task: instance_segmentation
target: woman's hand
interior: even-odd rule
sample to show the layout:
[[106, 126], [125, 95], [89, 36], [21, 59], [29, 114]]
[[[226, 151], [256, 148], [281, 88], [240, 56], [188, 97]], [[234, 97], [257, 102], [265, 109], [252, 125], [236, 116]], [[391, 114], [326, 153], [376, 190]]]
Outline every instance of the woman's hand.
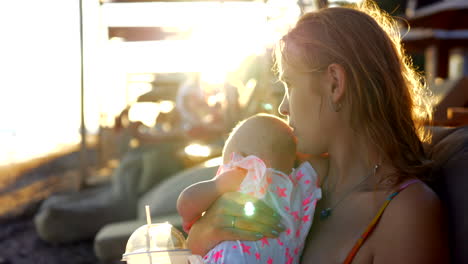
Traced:
[[[241, 240], [254, 241], [266, 237], [273, 238], [278, 236], [280, 232], [284, 231], [284, 227], [280, 221], [280, 216], [269, 207], [262, 201], [248, 195], [236, 192], [230, 192], [224, 194], [211, 205], [204, 215], [192, 226], [187, 239], [187, 244], [193, 254], [204, 256], [207, 252], [221, 242], [228, 240]], [[254, 208], [252, 215], [248, 215], [250, 210], [244, 210], [248, 201], [252, 203]]]

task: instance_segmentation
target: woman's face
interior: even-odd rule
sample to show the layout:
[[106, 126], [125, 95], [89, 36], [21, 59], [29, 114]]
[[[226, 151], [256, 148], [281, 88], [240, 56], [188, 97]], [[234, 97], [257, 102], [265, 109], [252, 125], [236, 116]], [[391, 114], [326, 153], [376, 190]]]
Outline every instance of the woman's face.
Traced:
[[285, 88], [285, 94], [279, 109], [280, 114], [288, 116], [289, 125], [293, 128], [294, 134], [297, 138], [297, 148], [298, 152], [316, 155], [324, 153], [328, 151], [328, 140], [330, 137], [327, 131], [330, 127], [328, 118], [330, 109], [326, 107], [324, 97], [321, 93], [323, 85], [326, 85], [323, 77], [323, 73], [303, 73], [295, 71], [283, 63], [283, 74], [282, 78]]

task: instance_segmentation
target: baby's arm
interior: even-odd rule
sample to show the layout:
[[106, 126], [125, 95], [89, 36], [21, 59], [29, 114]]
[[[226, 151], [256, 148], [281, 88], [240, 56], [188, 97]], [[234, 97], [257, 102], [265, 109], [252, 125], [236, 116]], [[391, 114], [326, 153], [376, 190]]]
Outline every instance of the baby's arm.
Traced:
[[225, 172], [217, 176], [211, 180], [199, 182], [192, 185], [183, 190], [179, 196], [177, 203], [177, 209], [179, 214], [182, 218], [184, 224], [191, 223], [201, 216], [202, 213], [207, 210], [218, 197], [224, 193], [237, 191], [246, 174], [244, 169], [237, 168]]

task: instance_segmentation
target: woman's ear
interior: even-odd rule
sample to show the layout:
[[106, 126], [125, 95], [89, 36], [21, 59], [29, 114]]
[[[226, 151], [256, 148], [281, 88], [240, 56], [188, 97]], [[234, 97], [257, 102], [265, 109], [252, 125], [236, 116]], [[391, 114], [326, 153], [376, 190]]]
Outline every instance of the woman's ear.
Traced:
[[330, 97], [331, 103], [338, 105], [341, 105], [344, 98], [345, 91], [346, 87], [345, 83], [346, 81], [346, 76], [344, 68], [339, 64], [334, 63], [329, 65], [327, 69], [328, 89], [328, 94]]

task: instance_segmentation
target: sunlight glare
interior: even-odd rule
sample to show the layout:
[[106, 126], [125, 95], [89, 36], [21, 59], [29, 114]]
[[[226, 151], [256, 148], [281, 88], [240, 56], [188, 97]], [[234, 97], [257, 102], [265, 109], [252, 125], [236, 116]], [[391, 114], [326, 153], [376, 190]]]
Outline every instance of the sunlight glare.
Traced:
[[198, 157], [207, 157], [211, 154], [211, 150], [210, 147], [203, 145], [198, 144], [194, 143], [196, 144], [192, 144], [184, 148], [185, 152], [185, 153], [191, 156]]
[[223, 161], [223, 158], [221, 157], [217, 157], [215, 158], [207, 160], [209, 161], [204, 162], [204, 166], [207, 167], [211, 167], [218, 166], [222, 165]]
[[147, 41], [138, 43], [122, 42], [107, 42], [113, 49], [112, 53], [117, 54], [122, 58], [122, 64], [126, 72], [201, 72], [203, 81], [210, 84], [222, 84], [225, 80], [227, 73], [236, 69], [246, 57], [253, 54], [258, 54], [264, 51], [268, 37], [266, 10], [266, 3], [256, 2], [199, 2], [195, 3], [185, 2], [172, 3], [166, 2], [156, 3], [130, 3], [123, 5], [109, 3], [103, 5], [103, 21], [106, 26], [152, 26], [189, 29], [193, 33], [188, 39], [176, 40]]
[[157, 115], [158, 117], [159, 111], [159, 106], [157, 103], [151, 102], [140, 102], [133, 105], [132, 105], [129, 111], [129, 120], [133, 122], [140, 121], [146, 126], [150, 127], [154, 127], [155, 125]]
[[132, 74], [127, 77], [128, 78], [128, 82], [133, 82], [146, 83], [150, 83], [154, 81], [155, 81], [155, 75], [153, 74], [147, 73], [143, 73], [141, 74]]
[[239, 87], [239, 103], [241, 106], [245, 106], [248, 102], [256, 86], [257, 82], [255, 79], [252, 78], [248, 80], [246, 84]]
[[250, 216], [254, 215], [255, 211], [255, 207], [252, 202], [248, 201], [250, 202], [246, 202], [244, 206], [244, 212], [246, 216]]
[[133, 103], [137, 101], [139, 96], [140, 96], [152, 90], [153, 87], [151, 83], [135, 82], [131, 82], [127, 84], [127, 92], [126, 90], [127, 96], [127, 103]]
[[164, 101], [160, 101], [158, 104], [159, 111], [162, 113], [168, 113], [172, 111], [175, 107], [175, 103], [173, 101], [165, 100]]

